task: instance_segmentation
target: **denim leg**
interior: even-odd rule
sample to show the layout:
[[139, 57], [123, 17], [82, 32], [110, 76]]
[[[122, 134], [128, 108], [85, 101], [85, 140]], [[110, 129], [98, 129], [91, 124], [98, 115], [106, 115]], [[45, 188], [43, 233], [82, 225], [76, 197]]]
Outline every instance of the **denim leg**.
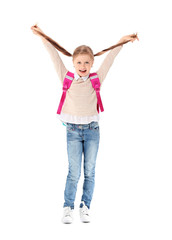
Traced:
[[81, 201], [84, 201], [85, 205], [89, 208], [90, 208], [90, 204], [92, 199], [94, 189], [95, 181], [95, 171], [96, 161], [99, 145], [99, 135], [100, 137], [99, 131], [99, 127], [100, 126], [96, 125], [91, 129], [89, 129], [85, 131], [84, 138], [84, 176], [83, 193]]
[[64, 201], [64, 207], [69, 206], [73, 209], [74, 207], [74, 203], [77, 189], [77, 185], [81, 174], [81, 167], [82, 157], [83, 147], [82, 138], [79, 133], [76, 129], [72, 129], [67, 127], [67, 142], [68, 162], [68, 167], [69, 165], [68, 172], [64, 194], [65, 203]]

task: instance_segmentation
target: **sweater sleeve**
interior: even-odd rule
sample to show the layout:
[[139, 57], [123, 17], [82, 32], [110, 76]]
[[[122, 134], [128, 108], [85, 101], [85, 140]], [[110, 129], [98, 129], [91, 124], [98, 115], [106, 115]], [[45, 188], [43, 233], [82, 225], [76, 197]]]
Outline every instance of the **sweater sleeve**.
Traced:
[[122, 48], [124, 46], [121, 46], [117, 47], [111, 50], [106, 57], [100, 67], [97, 72], [97, 73], [99, 77], [101, 85], [104, 80], [109, 70], [113, 63], [115, 58], [118, 54]]
[[63, 81], [68, 70], [66, 68], [58, 52], [53, 45], [46, 40], [42, 39], [44, 40], [42, 40], [45, 47], [49, 53], [52, 60], [54, 64], [55, 69], [62, 84], [63, 84]]

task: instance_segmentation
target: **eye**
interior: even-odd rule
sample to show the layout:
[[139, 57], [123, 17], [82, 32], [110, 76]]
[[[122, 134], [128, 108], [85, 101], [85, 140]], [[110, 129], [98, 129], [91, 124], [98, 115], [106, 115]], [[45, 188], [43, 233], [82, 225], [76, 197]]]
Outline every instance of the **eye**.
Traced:
[[87, 62], [84, 63], [89, 64], [88, 60]]
[[81, 64], [80, 60], [79, 62], [78, 60], [77, 64]]

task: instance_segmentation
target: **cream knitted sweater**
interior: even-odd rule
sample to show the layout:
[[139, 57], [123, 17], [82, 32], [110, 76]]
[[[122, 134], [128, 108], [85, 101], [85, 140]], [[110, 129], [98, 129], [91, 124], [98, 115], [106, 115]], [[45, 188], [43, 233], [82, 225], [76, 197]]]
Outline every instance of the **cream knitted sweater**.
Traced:
[[[82, 124], [91, 122], [91, 120], [98, 120], [97, 103], [97, 98], [96, 93], [92, 86], [91, 82], [89, 77], [85, 82], [81, 77], [77, 81], [75, 77], [71, 85], [71, 86], [67, 92], [65, 101], [62, 109], [61, 116], [62, 121], [66, 122], [66, 115], [68, 119], [73, 119], [70, 121], [69, 122]], [[43, 40], [45, 46], [48, 51], [53, 62], [59, 78], [62, 84], [66, 74], [68, 70], [66, 68], [63, 62], [54, 46], [47, 41]], [[101, 85], [104, 80], [115, 58], [123, 46], [119, 46], [108, 53], [100, 67], [97, 72]]]

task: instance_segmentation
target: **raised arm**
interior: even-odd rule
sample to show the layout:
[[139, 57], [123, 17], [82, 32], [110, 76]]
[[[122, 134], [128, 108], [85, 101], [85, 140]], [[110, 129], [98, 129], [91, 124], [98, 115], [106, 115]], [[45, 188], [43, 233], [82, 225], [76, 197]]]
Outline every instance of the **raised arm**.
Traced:
[[100, 80], [101, 85], [104, 80], [109, 70], [113, 63], [115, 58], [122, 48], [124, 46], [120, 46], [118, 47], [117, 47], [111, 50], [110, 51], [106, 57], [105, 58], [103, 62], [97, 72], [98, 75]]
[[134, 42], [136, 39], [139, 40], [137, 34], [130, 34], [132, 35], [128, 35], [121, 38], [119, 42], [115, 45], [114, 44], [115, 48], [111, 50], [110, 51], [104, 60], [99, 69], [97, 72], [98, 75], [101, 83], [103, 82], [109, 70], [113, 63], [115, 58], [118, 54], [122, 48], [123, 46], [124, 45], [118, 46], [118, 44], [120, 45], [121, 43], [124, 44], [131, 41], [132, 42]]
[[31, 28], [34, 34], [37, 34], [35, 35], [40, 36], [45, 47], [49, 53], [52, 60], [54, 64], [55, 69], [62, 84], [63, 84], [63, 81], [66, 74], [68, 70], [66, 68], [60, 56], [59, 55], [58, 51], [56, 50], [54, 46], [43, 37], [39, 34], [37, 33], [40, 32], [44, 32], [36, 25], [32, 26]]

